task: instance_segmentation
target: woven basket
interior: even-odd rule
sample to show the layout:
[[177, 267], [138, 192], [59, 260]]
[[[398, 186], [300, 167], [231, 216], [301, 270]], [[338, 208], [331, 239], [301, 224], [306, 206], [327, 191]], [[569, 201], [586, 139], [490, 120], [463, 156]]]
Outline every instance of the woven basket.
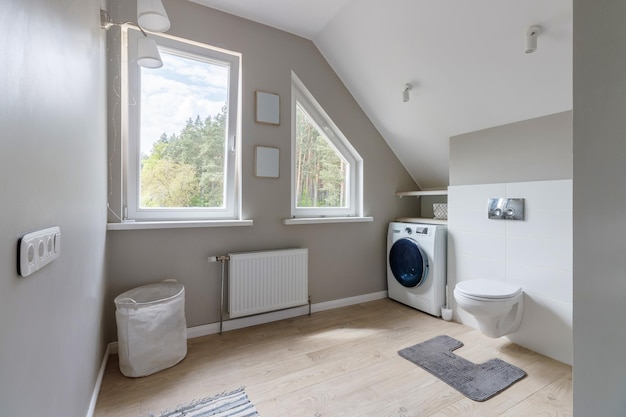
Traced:
[[435, 219], [447, 219], [448, 215], [448, 212], [447, 203], [439, 203], [437, 204], [433, 204], [433, 208], [434, 216]]

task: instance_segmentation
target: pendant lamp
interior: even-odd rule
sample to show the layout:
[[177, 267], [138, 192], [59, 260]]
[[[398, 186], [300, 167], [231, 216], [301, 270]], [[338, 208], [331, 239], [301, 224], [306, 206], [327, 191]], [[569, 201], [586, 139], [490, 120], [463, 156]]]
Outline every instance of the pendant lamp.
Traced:
[[137, 39], [137, 64], [142, 67], [147, 68], [154, 69], [162, 67], [163, 63], [160, 56], [156, 42], [154, 39], [144, 36]]
[[153, 32], [166, 32], [170, 27], [170, 21], [165, 9], [161, 0], [137, 0], [137, 17], [138, 25], [147, 30]]

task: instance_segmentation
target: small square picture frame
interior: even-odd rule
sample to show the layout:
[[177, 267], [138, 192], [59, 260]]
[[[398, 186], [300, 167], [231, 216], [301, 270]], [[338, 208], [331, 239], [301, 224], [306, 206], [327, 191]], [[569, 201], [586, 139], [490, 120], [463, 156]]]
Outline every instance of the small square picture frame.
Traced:
[[273, 125], [280, 125], [280, 95], [263, 91], [255, 91], [255, 103], [256, 107], [255, 112], [255, 119], [257, 123]]
[[279, 178], [280, 174], [279, 166], [280, 154], [279, 148], [267, 146], [255, 146], [255, 176], [261, 178]]

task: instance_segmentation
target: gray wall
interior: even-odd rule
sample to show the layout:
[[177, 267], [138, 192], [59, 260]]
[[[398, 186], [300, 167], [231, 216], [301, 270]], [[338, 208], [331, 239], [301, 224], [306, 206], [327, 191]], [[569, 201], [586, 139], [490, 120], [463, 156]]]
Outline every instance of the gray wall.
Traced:
[[572, 112], [568, 111], [551, 115], [451, 137], [450, 142], [450, 185], [459, 185], [568, 179], [572, 178], [573, 161], [572, 148]]
[[[0, 49], [0, 125], [3, 129], [0, 162], [0, 414], [13, 417], [52, 416], [85, 417], [105, 346], [101, 329], [105, 273], [106, 167], [104, 36], [99, 25], [99, 0], [4, 0], [0, 14], [0, 23], [6, 35]], [[61, 226], [62, 248], [60, 258], [27, 278], [16, 275], [17, 239], [25, 233], [54, 225]]]
[[626, 415], [626, 363], [624, 359], [626, 307], [625, 297], [626, 293], [626, 221], [626, 77], [626, 4], [622, 1], [609, 1], [595, 2], [574, 0], [574, 262], [574, 417], [612, 417]]
[[[206, 8], [184, 0], [169, 0], [164, 3], [173, 25], [168, 33], [242, 53], [243, 79], [243, 159], [243, 218], [254, 219], [254, 227], [115, 231], [108, 232], [109, 262], [109, 281], [107, 299], [108, 339], [116, 341], [113, 298], [124, 290], [169, 277], [177, 279], [186, 286], [188, 326], [196, 326], [219, 321], [219, 292], [220, 266], [206, 263], [207, 256], [239, 251], [299, 247], [309, 247], [309, 274], [312, 302], [317, 303], [386, 290], [386, 226], [395, 216], [419, 216], [419, 200], [409, 198], [398, 199], [394, 192], [415, 189], [415, 184], [312, 42], [275, 29]], [[375, 217], [373, 223], [333, 224], [284, 226], [281, 219], [290, 217], [290, 97], [292, 68], [364, 159], [364, 215]], [[254, 123], [254, 90], [262, 90], [279, 94], [281, 98], [280, 127]], [[253, 177], [255, 145], [275, 146], [280, 148], [280, 179], [267, 179]], [[131, 19], [135, 10], [133, 5], [121, 0], [111, 3], [111, 12], [123, 20]], [[119, 183], [119, 171], [112, 170], [113, 188]]]

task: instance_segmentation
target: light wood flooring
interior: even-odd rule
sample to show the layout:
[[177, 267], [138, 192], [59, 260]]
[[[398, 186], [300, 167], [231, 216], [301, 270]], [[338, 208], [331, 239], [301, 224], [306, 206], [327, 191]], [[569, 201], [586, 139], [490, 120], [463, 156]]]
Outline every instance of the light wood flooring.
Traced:
[[[511, 343], [505, 338], [489, 339], [478, 331], [454, 322], [447, 322], [385, 299], [257, 326], [189, 340], [188, 356], [174, 367], [146, 377], [133, 379], [122, 376], [119, 371], [117, 355], [111, 356], [107, 365], [94, 417], [131, 417], [159, 415], [162, 410], [243, 386], [262, 417], [289, 416], [309, 417], [354, 416], [434, 417], [467, 416], [485, 417], [572, 416], [572, 371], [571, 367]], [[474, 402], [412, 363], [400, 357], [396, 351], [439, 335], [446, 334], [465, 343], [455, 353], [475, 363], [498, 357], [525, 370], [528, 376], [486, 402]]]

